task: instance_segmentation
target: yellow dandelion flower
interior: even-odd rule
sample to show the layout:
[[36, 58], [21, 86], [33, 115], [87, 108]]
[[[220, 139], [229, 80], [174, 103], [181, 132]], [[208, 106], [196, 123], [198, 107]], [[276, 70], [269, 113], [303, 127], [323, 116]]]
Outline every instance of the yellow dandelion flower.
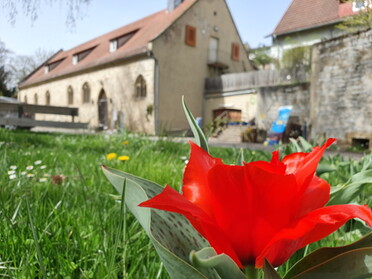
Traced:
[[129, 141], [123, 141], [122, 144], [124, 145], [128, 145], [129, 143]]
[[110, 153], [106, 155], [106, 159], [108, 160], [112, 160], [116, 158], [117, 158], [117, 154], [115, 153]]
[[127, 156], [123, 155], [123, 156], [118, 157], [118, 160], [123, 161], [128, 161], [130, 159], [129, 156]]

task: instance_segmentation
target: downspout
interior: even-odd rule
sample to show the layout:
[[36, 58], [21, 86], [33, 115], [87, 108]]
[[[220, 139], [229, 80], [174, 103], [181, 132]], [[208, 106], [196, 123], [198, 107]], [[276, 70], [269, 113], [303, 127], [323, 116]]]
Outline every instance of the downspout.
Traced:
[[159, 82], [159, 63], [157, 58], [156, 58], [151, 50], [147, 51], [147, 57], [154, 59], [154, 125], [155, 135], [158, 135], [159, 133], [158, 129], [159, 129]]

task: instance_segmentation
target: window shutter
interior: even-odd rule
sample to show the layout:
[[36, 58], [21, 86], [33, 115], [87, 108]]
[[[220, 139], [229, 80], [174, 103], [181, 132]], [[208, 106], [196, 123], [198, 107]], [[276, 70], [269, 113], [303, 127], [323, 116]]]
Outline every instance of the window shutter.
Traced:
[[186, 34], [185, 41], [186, 45], [194, 47], [196, 46], [196, 28], [188, 25], [186, 25]]
[[240, 53], [240, 48], [239, 44], [235, 43], [232, 43], [231, 54], [231, 59], [235, 61], [239, 61]]

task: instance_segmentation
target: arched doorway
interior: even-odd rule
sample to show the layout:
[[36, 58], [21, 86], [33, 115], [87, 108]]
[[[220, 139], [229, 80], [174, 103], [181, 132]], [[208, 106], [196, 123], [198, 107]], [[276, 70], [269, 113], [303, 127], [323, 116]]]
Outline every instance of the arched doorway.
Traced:
[[105, 93], [104, 89], [101, 89], [98, 100], [98, 112], [99, 128], [102, 129], [107, 129], [108, 127], [108, 102], [107, 97]]

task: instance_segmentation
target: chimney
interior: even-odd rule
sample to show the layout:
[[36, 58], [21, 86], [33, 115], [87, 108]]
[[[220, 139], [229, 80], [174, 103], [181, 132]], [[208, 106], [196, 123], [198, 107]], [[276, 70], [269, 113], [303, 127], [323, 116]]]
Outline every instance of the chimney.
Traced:
[[168, 0], [168, 12], [170, 12], [177, 8], [180, 4], [183, 4], [181, 3], [185, 1], [183, 0]]

